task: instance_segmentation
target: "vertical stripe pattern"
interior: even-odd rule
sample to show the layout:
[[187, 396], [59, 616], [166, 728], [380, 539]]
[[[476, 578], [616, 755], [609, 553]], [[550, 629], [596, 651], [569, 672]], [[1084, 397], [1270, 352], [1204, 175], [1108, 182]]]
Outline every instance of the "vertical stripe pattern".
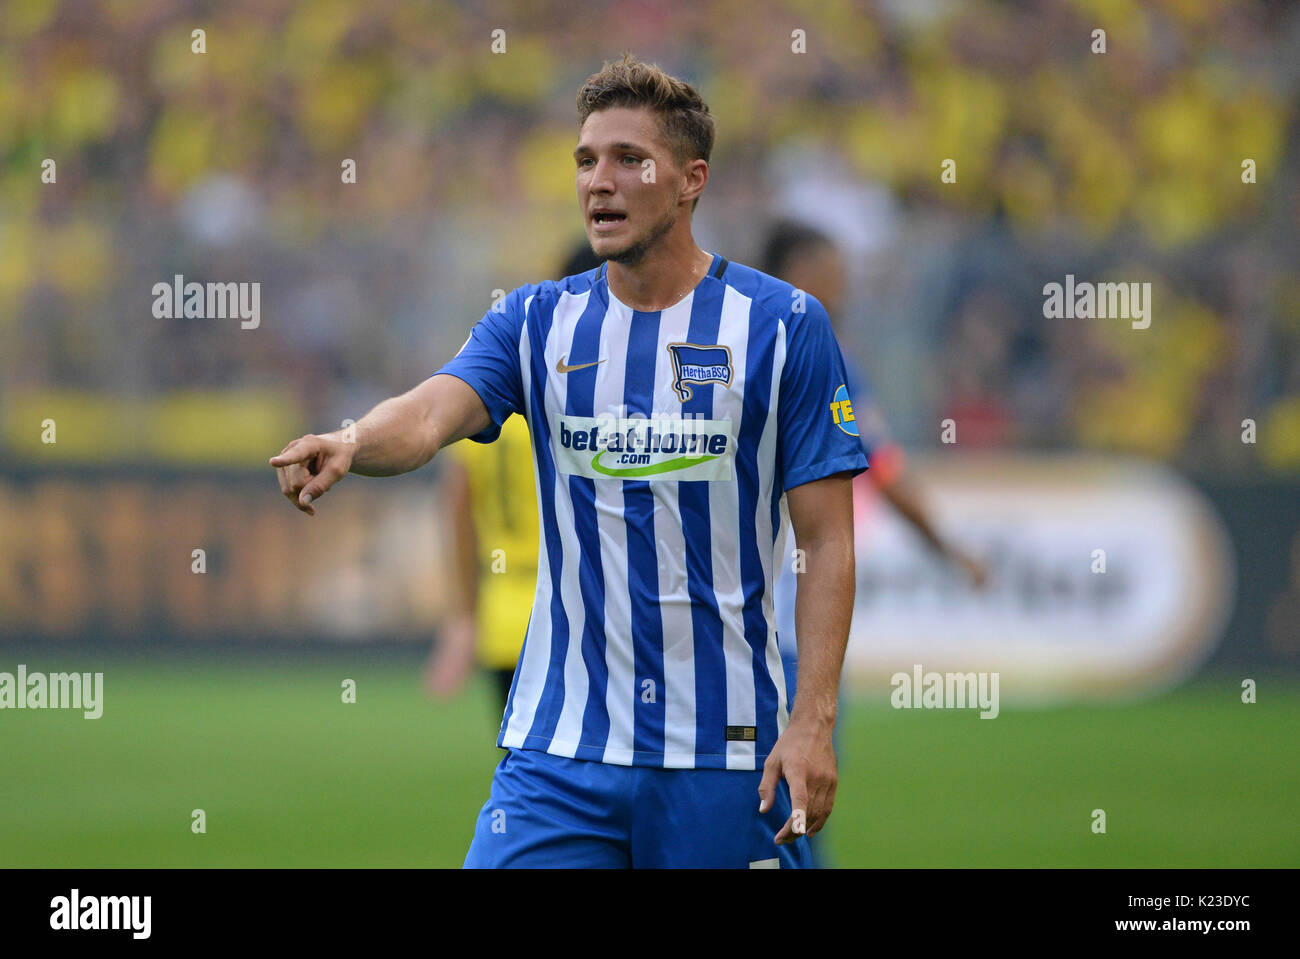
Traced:
[[[775, 281], [715, 256], [709, 275], [678, 304], [659, 312], [634, 311], [611, 295], [604, 269], [556, 284], [543, 284], [527, 302], [518, 340], [520, 378], [532, 440], [540, 526], [538, 589], [498, 744], [605, 762], [680, 768], [758, 768], [789, 720], [772, 604], [784, 510], [778, 467], [778, 407], [787, 352], [787, 325], [756, 301]], [[656, 429], [666, 416], [697, 424], [680, 438], [637, 428], [648, 419]], [[630, 438], [608, 443], [619, 422]]]

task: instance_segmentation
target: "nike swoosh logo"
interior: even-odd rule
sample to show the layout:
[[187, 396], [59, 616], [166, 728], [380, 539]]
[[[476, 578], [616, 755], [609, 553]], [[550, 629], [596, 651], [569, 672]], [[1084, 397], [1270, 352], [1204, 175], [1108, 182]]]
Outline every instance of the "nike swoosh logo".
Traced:
[[557, 373], [563, 374], [593, 366], [605, 361], [603, 359], [582, 364], [572, 365], [566, 365], [564, 355], [557, 362], [555, 369]]

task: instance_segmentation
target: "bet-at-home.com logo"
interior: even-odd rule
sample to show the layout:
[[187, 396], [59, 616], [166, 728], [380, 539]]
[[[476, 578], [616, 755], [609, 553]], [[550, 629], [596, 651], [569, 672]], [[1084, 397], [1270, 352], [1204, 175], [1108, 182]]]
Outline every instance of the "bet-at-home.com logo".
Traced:
[[562, 473], [593, 478], [606, 478], [679, 481], [732, 479], [736, 443], [731, 420], [714, 420], [688, 416], [658, 417], [585, 417], [565, 415], [555, 418], [553, 434], [557, 469]]

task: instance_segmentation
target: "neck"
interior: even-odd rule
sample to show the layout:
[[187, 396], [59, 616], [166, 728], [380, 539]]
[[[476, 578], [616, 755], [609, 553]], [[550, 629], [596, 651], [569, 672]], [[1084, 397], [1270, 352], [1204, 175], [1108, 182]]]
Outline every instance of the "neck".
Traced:
[[698, 247], [689, 232], [682, 232], [680, 240], [666, 234], [664, 244], [651, 249], [636, 264], [609, 263], [607, 273], [610, 288], [616, 298], [639, 312], [656, 312], [670, 307], [685, 297], [703, 278], [712, 261], [712, 256]]

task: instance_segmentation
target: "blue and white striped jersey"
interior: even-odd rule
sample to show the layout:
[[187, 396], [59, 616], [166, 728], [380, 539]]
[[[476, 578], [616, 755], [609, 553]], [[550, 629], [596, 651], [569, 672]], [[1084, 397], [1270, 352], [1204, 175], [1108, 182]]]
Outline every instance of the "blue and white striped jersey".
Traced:
[[437, 372], [455, 375], [477, 391], [496, 425], [470, 439], [490, 443], [512, 412], [525, 416], [530, 427], [541, 530], [537, 591], [497, 745], [624, 765], [684, 768], [759, 769], [789, 719], [773, 614], [774, 577], [787, 526], [784, 490], [842, 471], [861, 472], [867, 464], [846, 403], [844, 362], [822, 305], [786, 283], [716, 255], [708, 273], [685, 299], [660, 312], [635, 311], [612, 296], [603, 266], [588, 273], [515, 289], [483, 317], [458, 355]]

